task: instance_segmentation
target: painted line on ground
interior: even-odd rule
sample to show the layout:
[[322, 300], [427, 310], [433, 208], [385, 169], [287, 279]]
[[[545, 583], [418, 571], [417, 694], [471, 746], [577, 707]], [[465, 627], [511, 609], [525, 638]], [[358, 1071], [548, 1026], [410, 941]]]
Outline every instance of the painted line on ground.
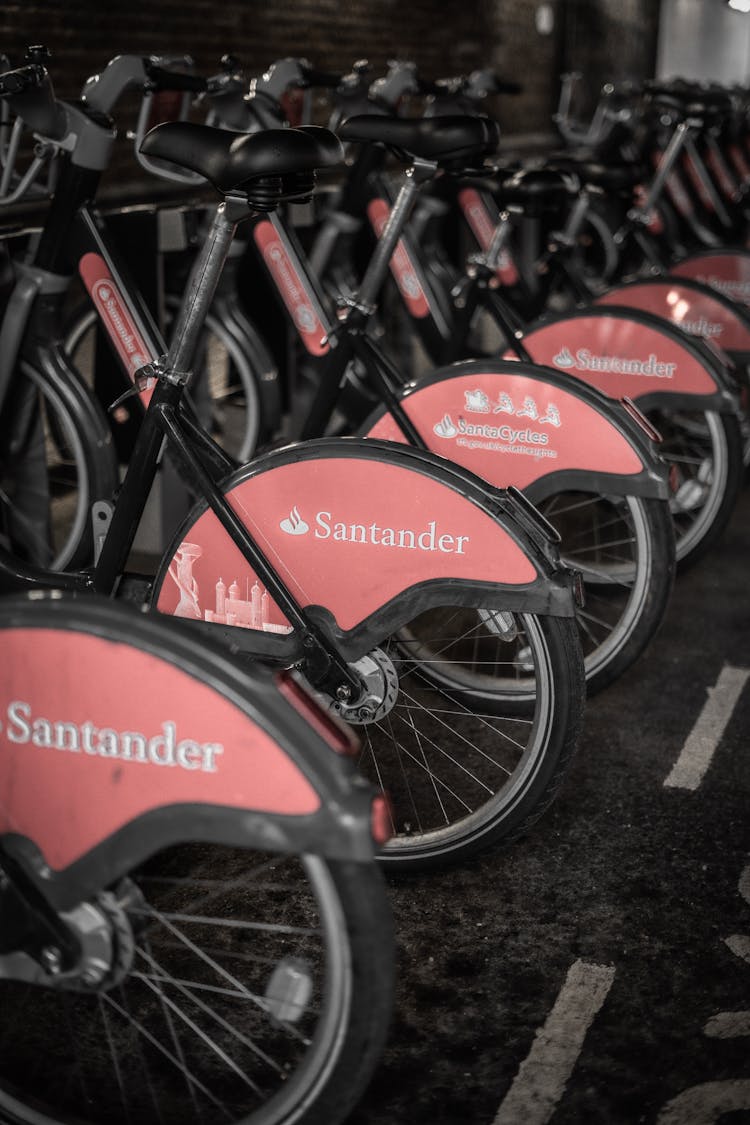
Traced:
[[750, 1011], [718, 1012], [708, 1020], [703, 1030], [705, 1035], [712, 1038], [728, 1039], [746, 1036], [750, 1036]]
[[555, 1110], [580, 1054], [587, 1031], [605, 1000], [615, 976], [615, 967], [588, 963], [578, 960], [571, 965], [564, 983], [544, 1025], [538, 1030], [528, 1055], [522, 1063], [493, 1121], [493, 1125], [545, 1125]]
[[664, 786], [692, 790], [698, 789], [706, 773], [744, 687], [750, 676], [750, 669], [733, 667], [725, 664], [715, 686], [708, 689], [708, 698], [678, 758], [664, 782]]
[[657, 1119], [657, 1125], [717, 1125], [724, 1114], [750, 1109], [750, 1080], [739, 1079], [723, 1081], [709, 1082], [694, 1086], [684, 1091], [663, 1108]]

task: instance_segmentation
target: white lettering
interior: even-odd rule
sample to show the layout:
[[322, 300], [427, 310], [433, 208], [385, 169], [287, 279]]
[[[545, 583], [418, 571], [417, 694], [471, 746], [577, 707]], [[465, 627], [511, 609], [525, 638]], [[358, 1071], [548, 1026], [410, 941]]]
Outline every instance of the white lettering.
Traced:
[[[319, 511], [315, 517], [316, 525], [314, 535], [318, 539], [395, 548], [400, 549], [418, 549], [428, 552], [435, 552], [464, 554], [463, 545], [469, 542], [470, 537], [438, 532], [436, 520], [429, 521], [426, 528], [421, 531], [401, 528], [383, 527], [374, 522], [369, 525], [355, 523], [333, 522], [331, 511]], [[548, 440], [546, 435], [536, 435], [535, 439], [544, 444]]]
[[178, 766], [184, 769], [217, 772], [216, 758], [224, 752], [223, 744], [216, 743], [203, 744], [191, 739], [177, 740], [177, 728], [174, 722], [166, 721], [161, 724], [161, 732], [149, 738], [143, 733], [131, 731], [119, 732], [112, 728], [98, 728], [89, 720], [80, 725], [70, 721], [52, 721], [42, 716], [32, 717], [32, 706], [27, 702], [16, 700], [7, 704], [5, 734], [8, 742], [20, 745], [29, 744], [42, 748], [78, 753], [82, 749], [88, 754], [101, 757], [161, 766]]
[[9, 726], [7, 730], [8, 740], [15, 743], [24, 743], [29, 741], [32, 729], [26, 720], [30, 717], [31, 709], [29, 705], [20, 701], [15, 701], [9, 704], [7, 714], [8, 720], [13, 726]]

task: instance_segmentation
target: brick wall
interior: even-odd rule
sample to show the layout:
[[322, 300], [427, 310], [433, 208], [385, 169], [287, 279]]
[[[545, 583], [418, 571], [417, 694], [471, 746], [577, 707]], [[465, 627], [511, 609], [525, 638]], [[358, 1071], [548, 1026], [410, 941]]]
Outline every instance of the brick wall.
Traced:
[[[367, 56], [377, 69], [393, 56], [414, 59], [425, 76], [435, 77], [489, 65], [525, 86], [522, 96], [492, 105], [508, 134], [546, 131], [556, 102], [560, 64], [588, 71], [596, 87], [612, 72], [651, 73], [655, 48], [657, 0], [551, 0], [557, 16], [555, 32], [541, 36], [534, 25], [538, 0], [351, 0], [277, 0], [273, 3], [243, 0], [131, 0], [121, 5], [93, 0], [5, 0], [0, 7], [0, 46], [17, 64], [27, 43], [42, 42], [54, 52], [50, 67], [59, 95], [75, 98], [85, 78], [117, 53], [190, 53], [201, 72], [211, 72], [224, 52], [238, 55], [248, 74], [260, 72], [273, 60], [288, 55], [305, 55], [321, 68], [347, 70], [355, 58]], [[110, 192], [115, 194], [142, 177], [123, 140], [115, 168], [106, 181]], [[133, 104], [117, 120], [121, 131], [132, 124]], [[650, 36], [654, 39], [645, 51], [639, 44]]]

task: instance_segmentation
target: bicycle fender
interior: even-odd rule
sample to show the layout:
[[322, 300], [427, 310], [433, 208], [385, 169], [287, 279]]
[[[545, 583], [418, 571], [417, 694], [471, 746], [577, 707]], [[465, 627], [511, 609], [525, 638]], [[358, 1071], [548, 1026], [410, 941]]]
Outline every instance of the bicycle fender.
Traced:
[[[403, 407], [429, 448], [482, 477], [495, 487], [516, 486], [536, 501], [568, 488], [668, 499], [669, 493], [665, 467], [661, 462], [650, 430], [636, 412], [571, 377], [544, 367], [513, 361], [498, 362], [468, 361], [439, 370], [407, 386], [400, 396]], [[396, 420], [385, 407], [379, 407], [363, 426], [363, 436], [398, 441], [405, 440]]]
[[0, 601], [0, 627], [4, 656], [0, 680], [0, 848], [21, 864], [45, 896], [62, 909], [109, 885], [160, 849], [188, 841], [208, 841], [275, 852], [311, 852], [334, 858], [368, 860], [375, 852], [370, 828], [375, 791], [363, 781], [347, 756], [347, 735], [297, 688], [291, 702], [285, 684], [266, 669], [246, 670], [208, 641], [199, 646], [184, 624], [141, 613], [95, 597], [65, 598], [58, 595], [41, 599], [6, 598]]
[[663, 319], [635, 309], [611, 306], [606, 308], [588, 308], [558, 317], [542, 318], [524, 334], [522, 342], [534, 362], [545, 364], [564, 371], [614, 398], [629, 398], [644, 410], [652, 408], [681, 409], [704, 409], [733, 414], [737, 409], [735, 389], [722, 360], [701, 341], [682, 332]]
[[708, 286], [744, 306], [750, 305], [750, 251], [739, 249], [715, 251], [709, 249], [693, 253], [671, 264], [669, 268], [670, 275], [692, 279]]
[[687, 334], [706, 339], [726, 352], [750, 352], [750, 311], [721, 293], [718, 289], [711, 289], [702, 282], [689, 279], [652, 278], [618, 285], [596, 299], [595, 305], [616, 305], [642, 310], [665, 319]]
[[[571, 615], [570, 581], [550, 543], [523, 521], [530, 519], [513, 497], [495, 493], [476, 477], [428, 453], [388, 443], [348, 438], [310, 441], [269, 453], [239, 470], [223, 483], [223, 493], [302, 607], [316, 607], [348, 659], [357, 657], [422, 611], [439, 605], [466, 604]], [[153, 601], [160, 612], [249, 629], [259, 634], [288, 634], [292, 628], [258, 581], [254, 570], [204, 502], [193, 511], [168, 550], [156, 580]]]

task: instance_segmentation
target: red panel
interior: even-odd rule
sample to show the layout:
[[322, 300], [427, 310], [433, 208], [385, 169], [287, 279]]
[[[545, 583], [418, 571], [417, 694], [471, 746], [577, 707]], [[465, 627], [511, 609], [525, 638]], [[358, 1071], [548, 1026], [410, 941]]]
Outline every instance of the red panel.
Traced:
[[708, 285], [732, 299], [740, 301], [743, 305], [750, 305], [750, 256], [726, 252], [696, 257], [679, 263], [670, 269], [671, 275], [690, 278]]
[[598, 299], [595, 303], [601, 305], [618, 305], [636, 308], [663, 317], [689, 334], [711, 340], [726, 350], [750, 350], [750, 331], [734, 312], [707, 294], [701, 293], [681, 286], [673, 280], [666, 279], [662, 282], [656, 282], [640, 285], [629, 285], [614, 289]]
[[640, 322], [606, 315], [574, 317], [538, 328], [523, 337], [523, 344], [535, 362], [549, 365], [579, 378], [614, 398], [628, 397], [636, 401], [643, 396], [659, 392], [675, 392], [691, 394], [710, 394], [716, 392], [716, 386], [710, 375], [693, 355], [677, 341]]
[[[470, 187], [460, 191], [458, 197], [462, 211], [481, 249], [485, 251], [489, 248], [496, 229], [496, 222], [490, 214], [484, 202], [478, 192]], [[509, 250], [505, 249], [501, 253], [496, 275], [503, 284], [511, 286], [517, 283], [519, 279], [519, 275]]]
[[[407, 588], [430, 579], [452, 578], [521, 584], [533, 581], [537, 572], [529, 559], [495, 520], [452, 489], [416, 471], [382, 461], [351, 457], [336, 457], [283, 465], [241, 483], [230, 494], [232, 506], [259, 541], [302, 606], [318, 604], [329, 609], [343, 629], [350, 629]], [[287, 631], [283, 618], [211, 511], [198, 518], [178, 550], [158, 600], [159, 611], [273, 631]]]
[[306, 283], [297, 270], [271, 222], [263, 221], [254, 226], [253, 235], [278, 291], [288, 310], [303, 343], [309, 353], [316, 356], [325, 355], [329, 350], [329, 344], [325, 339], [327, 332], [316, 311], [314, 297], [308, 292]]
[[[390, 267], [403, 298], [412, 316], [422, 318], [428, 315], [429, 311], [428, 301], [403, 239], [400, 239], [391, 260]], [[367, 210], [371, 224], [379, 239], [390, 215], [389, 203], [383, 199], [373, 199], [368, 203]]]
[[40, 846], [48, 863], [57, 870], [67, 866], [134, 817], [169, 804], [195, 802], [293, 815], [312, 814], [319, 806], [319, 798], [305, 777], [266, 733], [215, 691], [156, 657], [130, 647], [88, 635], [62, 631], [13, 629], [2, 632], [4, 656], [0, 679], [0, 832], [14, 831], [28, 836]]
[[[431, 449], [478, 474], [495, 486], [523, 488], [549, 473], [569, 469], [635, 474], [644, 467], [633, 449], [611, 423], [578, 397], [541, 380], [510, 374], [474, 373], [427, 385], [404, 400], [404, 408]], [[392, 415], [385, 415], [367, 436], [393, 440], [404, 440]]]
[[[91, 252], [84, 255], [79, 262], [79, 271], [105, 329], [128, 373], [133, 376], [137, 370], [156, 358], [150, 355], [128, 310], [126, 302], [105, 261], [100, 255]], [[141, 400], [146, 407], [150, 400], [155, 380], [149, 380], [146, 389], [140, 392]]]

